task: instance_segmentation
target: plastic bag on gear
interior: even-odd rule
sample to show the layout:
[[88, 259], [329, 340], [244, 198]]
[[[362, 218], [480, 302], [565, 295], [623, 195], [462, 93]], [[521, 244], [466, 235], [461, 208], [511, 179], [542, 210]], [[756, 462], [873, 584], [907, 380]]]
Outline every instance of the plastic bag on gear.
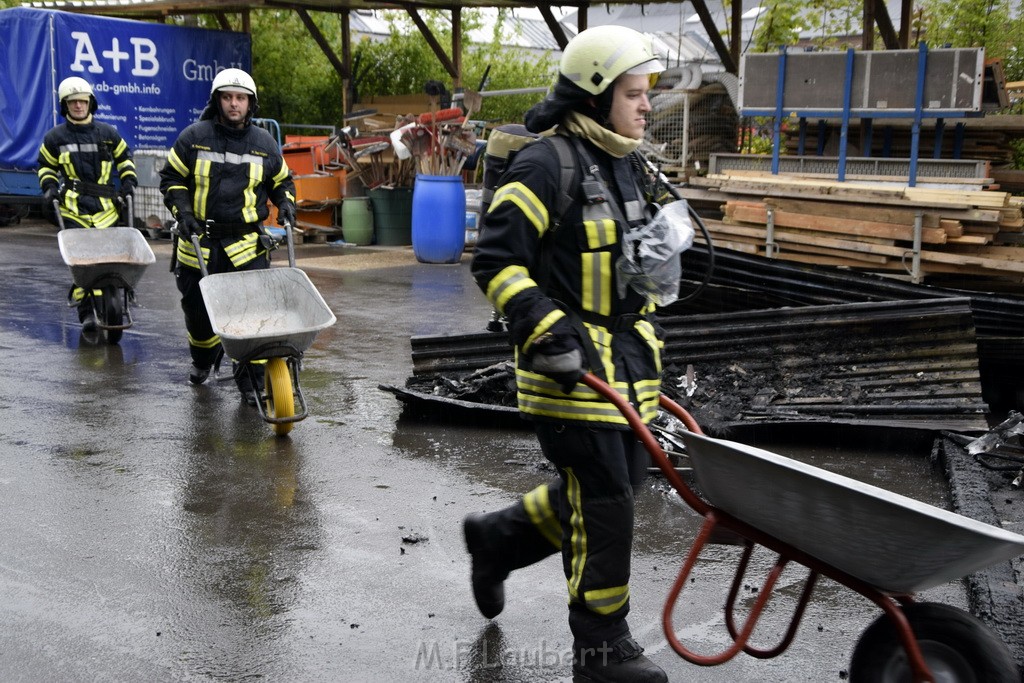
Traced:
[[620, 298], [625, 296], [627, 286], [644, 295], [655, 305], [664, 306], [673, 302], [678, 298], [680, 277], [682, 270], [680, 254], [692, 246], [695, 233], [685, 200], [678, 200], [662, 207], [650, 222], [625, 232], [623, 236], [623, 254], [616, 263], [618, 293]]

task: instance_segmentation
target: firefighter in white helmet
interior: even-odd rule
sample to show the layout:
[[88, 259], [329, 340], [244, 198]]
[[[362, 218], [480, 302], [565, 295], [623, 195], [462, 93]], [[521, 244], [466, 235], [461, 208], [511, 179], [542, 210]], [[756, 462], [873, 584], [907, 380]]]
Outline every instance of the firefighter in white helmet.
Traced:
[[[527, 493], [518, 503], [497, 511], [467, 515], [462, 526], [471, 560], [471, 584], [478, 609], [490, 619], [502, 611], [505, 601], [504, 581], [510, 572], [559, 553], [567, 581], [574, 680], [649, 682], [668, 680], [664, 671], [643, 654], [627, 623], [635, 493], [650, 460], [618, 409], [577, 380], [586, 369], [603, 378], [633, 404], [646, 422], [658, 412], [662, 343], [649, 296], [632, 288], [618, 289], [617, 263], [623, 255], [623, 234], [648, 222], [658, 186], [635, 154], [644, 135], [651, 78], [664, 70], [649, 38], [627, 27], [603, 26], [583, 31], [568, 44], [561, 58], [558, 80], [546, 99], [526, 113], [525, 124], [532, 133], [555, 132], [519, 150], [502, 176], [483, 222], [470, 270], [494, 307], [507, 319], [516, 359], [517, 396], [520, 413], [533, 422], [543, 453], [558, 470], [559, 477]], [[561, 182], [565, 157], [571, 160], [572, 185]]]
[[[197, 234], [209, 274], [269, 268], [271, 242], [263, 225], [269, 214], [268, 200], [277, 206], [279, 222], [295, 224], [295, 186], [277, 141], [265, 130], [251, 123], [258, 109], [257, 87], [251, 76], [241, 69], [231, 68], [218, 72], [212, 83], [209, 101], [199, 121], [186, 128], [177, 139], [160, 174], [165, 203], [177, 221], [175, 276], [184, 313], [191, 359], [189, 382], [202, 385], [222, 356], [220, 338], [214, 333], [199, 286], [201, 268], [190, 237]], [[241, 397], [254, 407], [263, 389], [263, 362], [251, 364], [257, 381], [254, 387], [246, 362], [234, 362], [234, 374]]]
[[[60, 112], [67, 120], [47, 132], [38, 152], [38, 178], [47, 211], [52, 207], [54, 200], [59, 200], [59, 209], [65, 228], [106, 228], [118, 223], [125, 198], [133, 193], [138, 181], [131, 151], [114, 126], [94, 119], [98, 104], [91, 85], [81, 77], [73, 76], [65, 79], [58, 85]], [[79, 316], [85, 330], [96, 326], [91, 304], [84, 299], [84, 290], [73, 286], [70, 297], [79, 304]], [[133, 217], [127, 217], [126, 225], [132, 225]], [[119, 188], [115, 186], [115, 179], [119, 180]]]

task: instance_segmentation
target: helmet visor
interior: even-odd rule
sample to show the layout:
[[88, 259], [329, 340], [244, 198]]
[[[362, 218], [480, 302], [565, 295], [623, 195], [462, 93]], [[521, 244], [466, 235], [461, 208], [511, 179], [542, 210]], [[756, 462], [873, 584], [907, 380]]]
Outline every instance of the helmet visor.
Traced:
[[87, 102], [91, 99], [91, 95], [89, 93], [81, 92], [73, 93], [65, 97], [65, 101], [87, 101]]
[[624, 72], [630, 75], [648, 75], [649, 87], [653, 88], [657, 82], [661, 72], [665, 71], [665, 67], [659, 59], [655, 58], [644, 62]]
[[252, 96], [253, 96], [252, 91], [246, 88], [238, 86], [228, 85], [230, 86], [223, 86], [216, 89], [216, 92], [230, 92], [246, 94]]

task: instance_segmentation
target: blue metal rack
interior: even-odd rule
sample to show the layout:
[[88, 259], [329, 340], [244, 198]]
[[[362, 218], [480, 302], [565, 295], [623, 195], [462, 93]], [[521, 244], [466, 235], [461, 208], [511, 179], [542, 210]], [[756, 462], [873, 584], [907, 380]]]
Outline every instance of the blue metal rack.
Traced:
[[[845, 181], [849, 125], [854, 118], [866, 121], [864, 156], [869, 156], [874, 118], [910, 118], [912, 135], [908, 184], [913, 187], [916, 183], [922, 119], [936, 118], [936, 129], [933, 156], [939, 158], [941, 151], [946, 118], [963, 118], [982, 115], [978, 101], [977, 105], [955, 107], [953, 102], [939, 113], [930, 111], [925, 107], [925, 94], [929, 52], [925, 43], [921, 43], [917, 51], [917, 69], [913, 108], [909, 110], [886, 108], [859, 108], [854, 114], [851, 105], [855, 75], [855, 51], [850, 47], [846, 52], [841, 111], [834, 108], [787, 107], [784, 98], [789, 53], [784, 46], [779, 53], [774, 108], [741, 107], [741, 113], [746, 116], [770, 116], [774, 119], [773, 130], [772, 173], [778, 175], [782, 121], [789, 116], [799, 116], [799, 153], [804, 154], [808, 118], [821, 118], [820, 126], [824, 129], [824, 119], [839, 116], [841, 122], [838, 181]], [[963, 145], [964, 122], [957, 122], [954, 143], [954, 156], [959, 160]], [[891, 129], [887, 129], [883, 155], [887, 156], [891, 146]], [[818, 155], [823, 155], [824, 135], [818, 135]]]

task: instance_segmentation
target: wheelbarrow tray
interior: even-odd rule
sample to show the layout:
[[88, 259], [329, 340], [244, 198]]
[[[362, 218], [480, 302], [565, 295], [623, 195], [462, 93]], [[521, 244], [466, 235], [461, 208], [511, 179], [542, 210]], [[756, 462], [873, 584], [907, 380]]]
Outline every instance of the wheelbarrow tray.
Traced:
[[852, 479], [765, 450], [738, 443], [687, 433], [683, 435], [699, 488], [710, 504], [757, 529], [887, 593], [908, 594], [938, 586], [1024, 553], [1024, 536]]
[[207, 275], [200, 280], [200, 287], [214, 332], [220, 337], [225, 353], [234, 360], [254, 360], [293, 355], [304, 352], [312, 343], [319, 331], [334, 324], [337, 319], [304, 271], [294, 267], [276, 267], [267, 269]]
[[107, 280], [134, 288], [147, 267], [155, 262], [155, 255], [146, 240], [137, 229], [128, 227], [110, 227], [106, 228], [78, 228], [61, 230], [57, 235], [60, 252], [64, 261], [69, 268], [74, 282], [77, 286], [85, 288], [100, 286]]

